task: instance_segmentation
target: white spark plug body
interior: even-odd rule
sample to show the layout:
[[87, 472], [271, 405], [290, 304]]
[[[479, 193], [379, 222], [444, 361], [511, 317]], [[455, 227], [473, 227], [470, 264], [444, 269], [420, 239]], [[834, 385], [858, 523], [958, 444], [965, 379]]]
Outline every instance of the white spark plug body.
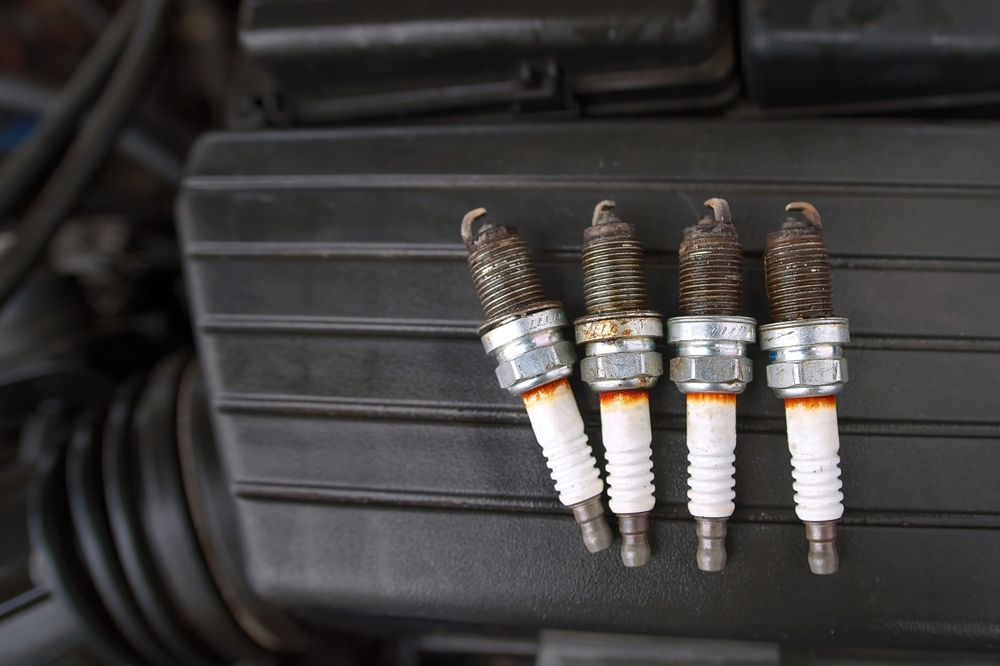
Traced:
[[836, 522], [843, 514], [839, 461], [839, 441], [835, 396], [848, 381], [847, 364], [842, 354], [842, 346], [849, 341], [848, 320], [833, 316], [833, 299], [829, 255], [823, 236], [821, 216], [809, 202], [791, 202], [784, 209], [802, 216], [789, 215], [779, 230], [768, 233], [764, 257], [765, 278], [773, 323], [760, 327], [761, 348], [770, 354], [766, 383], [785, 402], [788, 443], [792, 459], [796, 512], [805, 525], [809, 545], [808, 564], [814, 574], [831, 574], [837, 571], [840, 562], [836, 547]]
[[655, 505], [651, 453], [652, 432], [649, 408], [648, 392], [643, 390], [609, 391], [600, 394], [602, 434], [607, 462], [610, 508], [616, 515], [644, 513], [651, 511]]
[[572, 373], [577, 357], [572, 342], [565, 340], [562, 329], [568, 324], [560, 302], [547, 300], [527, 245], [515, 228], [485, 224], [474, 234], [471, 226], [487, 212], [481, 208], [469, 212], [462, 220], [461, 234], [469, 254], [468, 261], [470, 272], [487, 320], [478, 330], [485, 351], [497, 360], [496, 376], [501, 388], [523, 399], [534, 434], [541, 447], [561, 502], [572, 510], [588, 550], [594, 553], [607, 548], [612, 544], [611, 531], [605, 520], [602, 500], [603, 486], [576, 401], [567, 379]]
[[668, 319], [668, 341], [676, 345], [677, 355], [670, 363], [670, 376], [680, 392], [686, 394], [689, 501], [688, 508], [695, 520], [698, 543], [696, 562], [702, 571], [721, 571], [727, 560], [725, 541], [728, 520], [735, 508], [736, 395], [742, 393], [752, 376], [752, 364], [746, 356], [746, 346], [756, 340], [756, 320], [740, 316], [743, 305], [742, 249], [728, 203], [724, 199], [712, 198], [703, 204], [712, 211], [695, 225], [685, 228], [679, 251], [679, 317]]
[[536, 439], [541, 447], [561, 502], [568, 508], [602, 494], [604, 487], [599, 475], [577, 403], [567, 380], [562, 379], [525, 392], [522, 396]]
[[734, 512], [735, 484], [736, 408], [736, 395], [723, 393], [691, 393], [686, 396], [686, 416], [689, 475], [688, 508], [692, 516], [707, 518], [728, 518]]
[[835, 573], [839, 565], [839, 557], [835, 546], [836, 524], [844, 512], [839, 452], [839, 435], [835, 394], [842, 390], [848, 379], [847, 363], [842, 354], [842, 344], [849, 342], [848, 321], [842, 318], [821, 319], [776, 323], [760, 327], [761, 347], [770, 353], [767, 377], [768, 385], [785, 402], [786, 424], [792, 471], [797, 516], [805, 523], [809, 545], [808, 563], [814, 574]]
[[756, 341], [756, 320], [747, 317], [702, 315], [671, 318], [668, 322], [667, 341], [677, 345], [677, 356], [670, 362], [670, 377], [680, 391], [686, 394], [689, 502], [688, 509], [695, 520], [698, 539], [697, 564], [702, 571], [718, 571], [724, 568], [727, 558], [725, 546], [727, 523], [735, 508], [736, 397], [752, 379], [752, 364], [746, 356], [746, 346]]
[[561, 502], [572, 510], [581, 529], [585, 546], [593, 553], [611, 546], [612, 536], [605, 519], [601, 498], [604, 488], [584, 427], [578, 405], [567, 378], [571, 373], [576, 357], [572, 343], [564, 339], [561, 328], [567, 323], [562, 308], [549, 308], [538, 312], [529, 314], [491, 330], [482, 336], [483, 348], [499, 361], [496, 374], [501, 386], [523, 399], [536, 439], [541, 447]]
[[808, 522], [836, 521], [842, 517], [844, 512], [839, 452], [839, 436], [835, 395], [819, 397], [791, 398], [785, 400], [786, 420], [788, 444], [792, 459], [796, 512], [799, 519]]
[[586, 356], [581, 362], [581, 377], [600, 397], [603, 444], [606, 452], [610, 507], [617, 516], [622, 537], [621, 558], [627, 567], [643, 566], [650, 560], [649, 515], [655, 504], [652, 465], [652, 434], [649, 410], [648, 391], [663, 373], [662, 355], [656, 350], [656, 340], [664, 334], [660, 313], [647, 310], [643, 247], [635, 227], [613, 214], [614, 202], [602, 201], [595, 208], [591, 226], [584, 230], [584, 242], [581, 248], [587, 315], [575, 321], [576, 342], [584, 346]]

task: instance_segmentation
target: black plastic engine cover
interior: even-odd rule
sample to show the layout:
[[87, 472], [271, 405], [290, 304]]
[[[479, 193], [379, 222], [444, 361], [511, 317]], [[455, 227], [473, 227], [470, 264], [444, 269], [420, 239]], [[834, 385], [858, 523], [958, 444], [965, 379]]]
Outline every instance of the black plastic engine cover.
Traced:
[[[763, 106], [795, 107], [1000, 92], [1000, 4], [989, 0], [913, 0], [901, 1], [867, 0], [741, 0], [743, 60], [749, 98]], [[945, 106], [960, 104], [961, 98], [941, 103]], [[984, 103], [967, 96], [965, 103]], [[997, 104], [995, 93], [989, 103]]]
[[[303, 613], [385, 615], [402, 618], [832, 644], [980, 649], [1000, 646], [1000, 485], [1000, 389], [1000, 230], [996, 210], [1000, 187], [1000, 127], [839, 122], [768, 124], [677, 122], [209, 134], [192, 154], [178, 209], [190, 298], [220, 446], [238, 503], [248, 573], [258, 594]], [[835, 311], [851, 321], [851, 381], [839, 398], [846, 514], [840, 530], [841, 567], [835, 576], [814, 576], [807, 569], [804, 531], [794, 514], [782, 404], [765, 386], [763, 354], [753, 351], [757, 379], [738, 400], [737, 509], [729, 527], [729, 563], [722, 574], [697, 571], [693, 523], [687, 514], [683, 398], [666, 378], [652, 393], [657, 501], [652, 527], [654, 561], [637, 571], [623, 568], [616, 547], [596, 555], [586, 553], [572, 518], [558, 502], [521, 404], [496, 386], [494, 367], [473, 332], [482, 315], [466, 266], [458, 225], [466, 211], [484, 205], [492, 222], [517, 225], [535, 252], [549, 296], [563, 300], [570, 319], [584, 313], [579, 248], [596, 202], [611, 197], [623, 218], [637, 225], [647, 248], [650, 303], [669, 317], [677, 311], [677, 251], [684, 228], [701, 218], [707, 197], [726, 197], [745, 248], [748, 314], [767, 322], [762, 256], [766, 233], [778, 227], [789, 201], [810, 201], [821, 211], [834, 269]], [[574, 385], [598, 459], [602, 459], [596, 397], [580, 383]]]
[[491, 0], [472, 3], [449, 0], [410, 0], [373, 3], [354, 0], [243, 0], [238, 35], [245, 54], [271, 74], [286, 114], [301, 124], [454, 109], [486, 111], [514, 107], [522, 112], [562, 111], [592, 115], [616, 115], [724, 106], [736, 97], [739, 85], [730, 77], [735, 68], [733, 12], [720, 0], [622, 0], [612, 4], [599, 0], [560, 0], [543, 4], [529, 0]]

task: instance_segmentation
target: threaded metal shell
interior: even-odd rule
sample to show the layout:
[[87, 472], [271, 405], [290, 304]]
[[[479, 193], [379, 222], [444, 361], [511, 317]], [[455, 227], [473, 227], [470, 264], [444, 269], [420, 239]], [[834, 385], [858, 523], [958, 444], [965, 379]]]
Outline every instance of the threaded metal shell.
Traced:
[[486, 320], [491, 321], [513, 313], [532, 309], [547, 303], [540, 279], [526, 243], [514, 227], [491, 227], [477, 237], [468, 258], [470, 272], [484, 310]]
[[616, 312], [642, 311], [646, 309], [647, 298], [643, 247], [632, 225], [617, 221], [611, 224], [589, 227], [585, 234], [585, 241], [582, 250], [585, 304], [588, 315]]
[[820, 231], [815, 228], [790, 227], [786, 222], [786, 228], [768, 234], [764, 258], [767, 290], [772, 321], [777, 322], [833, 317], [831, 278], [828, 251]]
[[681, 316], [741, 316], [743, 303], [742, 264], [742, 249], [735, 229], [732, 224], [706, 219], [699, 224], [686, 229], [679, 253], [680, 281], [679, 288], [679, 309]]

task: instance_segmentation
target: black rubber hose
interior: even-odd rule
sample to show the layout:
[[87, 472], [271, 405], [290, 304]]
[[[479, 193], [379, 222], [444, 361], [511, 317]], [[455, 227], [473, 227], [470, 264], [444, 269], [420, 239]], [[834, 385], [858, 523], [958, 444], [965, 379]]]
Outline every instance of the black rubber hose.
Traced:
[[168, 0], [142, 0], [138, 8], [139, 13], [127, 45], [109, 81], [67, 152], [17, 226], [15, 242], [0, 258], [0, 308], [5, 304], [43, 252], [47, 244], [108, 152], [141, 90], [158, 54], [165, 27]]
[[129, 0], [120, 9], [113, 20], [102, 32], [97, 41], [74, 71], [69, 80], [46, 108], [33, 130], [0, 164], [0, 217], [3, 217], [42, 171], [66, 144], [77, 126], [80, 119], [99, 94], [123, 49], [136, 19], [138, 0]]
[[[184, 166], [182, 159], [170, 149], [134, 125], [126, 125], [119, 134], [113, 149], [117, 154], [144, 168], [152, 175], [159, 177], [166, 183], [175, 187], [181, 182]], [[40, 116], [46, 113], [50, 106], [57, 103], [61, 92], [31, 81], [14, 79], [0, 74], [0, 110], [7, 110]], [[5, 167], [0, 164], [0, 172]], [[0, 209], [0, 217], [4, 213]]]

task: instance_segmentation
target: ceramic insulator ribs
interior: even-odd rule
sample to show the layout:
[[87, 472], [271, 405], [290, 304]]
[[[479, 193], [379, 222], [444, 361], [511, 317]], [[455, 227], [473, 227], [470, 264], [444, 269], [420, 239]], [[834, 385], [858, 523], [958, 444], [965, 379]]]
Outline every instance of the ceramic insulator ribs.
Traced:
[[814, 522], [838, 520], [844, 513], [839, 451], [839, 438], [835, 396], [791, 399], [786, 400], [786, 420], [789, 448], [792, 459], [796, 512], [800, 520]]
[[561, 502], [567, 507], [601, 494], [604, 488], [584, 427], [577, 403], [567, 380], [559, 380], [525, 393], [522, 397], [536, 438], [541, 447]]
[[736, 406], [736, 396], [731, 394], [703, 393], [693, 393], [687, 395], [687, 430], [689, 489], [689, 511], [694, 517], [721, 518], [729, 517], [734, 511], [735, 486]]
[[652, 433], [649, 412], [648, 393], [644, 391], [613, 391], [602, 393], [600, 397], [602, 429], [602, 436], [606, 452], [610, 507], [615, 514], [630, 514], [649, 512], [655, 504], [651, 452]]

